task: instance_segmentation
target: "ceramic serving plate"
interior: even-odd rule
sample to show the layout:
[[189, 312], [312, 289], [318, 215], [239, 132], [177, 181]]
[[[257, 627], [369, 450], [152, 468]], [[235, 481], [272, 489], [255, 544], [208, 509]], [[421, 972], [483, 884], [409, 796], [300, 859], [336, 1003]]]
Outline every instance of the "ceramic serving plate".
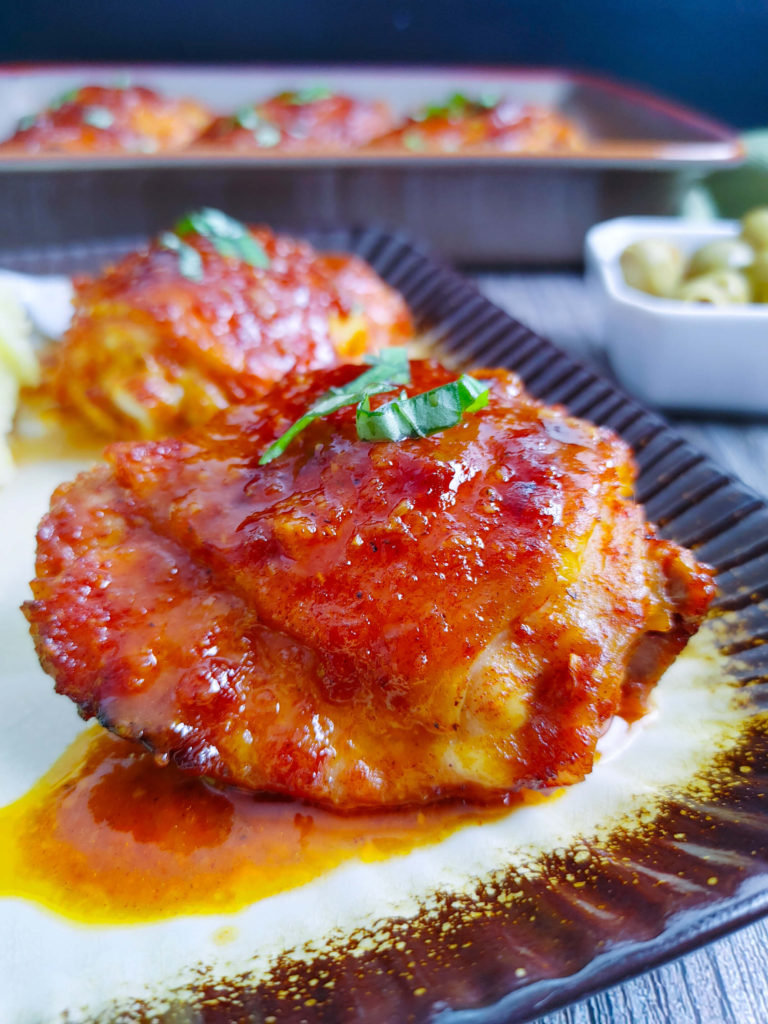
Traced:
[[265, 152], [245, 154], [194, 148], [175, 154], [129, 154], [112, 156], [0, 153], [0, 237], [11, 247], [154, 231], [171, 222], [179, 209], [214, 204], [243, 219], [301, 231], [309, 223], [328, 225], [369, 223], [409, 229], [453, 258], [471, 263], [579, 263], [584, 235], [590, 225], [626, 211], [651, 214], [675, 213], [686, 177], [739, 162], [743, 152], [735, 132], [687, 108], [615, 82], [566, 70], [498, 67], [351, 67], [320, 65], [243, 65], [239, 66], [70, 64], [0, 66], [0, 137], [11, 133], [18, 119], [42, 108], [63, 91], [89, 83], [108, 85], [127, 80], [173, 96], [193, 96], [224, 113], [279, 91], [320, 85], [364, 98], [386, 98], [398, 115], [461, 90], [470, 97], [498, 93], [520, 102], [554, 107], [573, 120], [587, 140], [579, 152], [470, 154]]
[[[406, 296], [434, 350], [456, 364], [504, 365], [518, 371], [534, 393], [617, 430], [635, 447], [639, 468], [638, 495], [664, 533], [692, 547], [718, 570], [719, 593], [714, 614], [657, 688], [654, 710], [632, 729], [611, 728], [591, 778], [567, 791], [493, 810], [455, 807], [414, 814], [337, 818], [305, 806], [248, 799], [247, 827], [269, 838], [280, 821], [279, 837], [255, 865], [217, 866], [217, 852], [246, 821], [234, 798], [190, 787], [185, 821], [164, 825], [162, 792], [143, 783], [163, 770], [114, 752], [108, 755], [38, 667], [19, 609], [32, 568], [35, 525], [53, 486], [89, 460], [83, 451], [19, 440], [17, 476], [0, 496], [0, 729], [0, 849], [0, 909], [3, 943], [0, 1019], [18, 1024], [165, 1022], [432, 1022], [460, 1024], [525, 1021], [684, 952], [768, 911], [768, 811], [765, 794], [768, 751], [765, 723], [768, 620], [768, 509], [756, 495], [721, 473], [658, 418], [493, 306], [467, 282], [398, 238], [369, 230], [324, 234], [316, 243], [359, 253]], [[24, 273], [55, 274], [97, 265], [126, 244], [0, 255], [0, 264]], [[128, 778], [120, 799], [105, 800], [104, 774]], [[61, 844], [68, 817], [80, 805], [84, 830]], [[56, 883], [67, 857], [67, 887]], [[187, 834], [206, 837], [195, 847], [184, 841]]]

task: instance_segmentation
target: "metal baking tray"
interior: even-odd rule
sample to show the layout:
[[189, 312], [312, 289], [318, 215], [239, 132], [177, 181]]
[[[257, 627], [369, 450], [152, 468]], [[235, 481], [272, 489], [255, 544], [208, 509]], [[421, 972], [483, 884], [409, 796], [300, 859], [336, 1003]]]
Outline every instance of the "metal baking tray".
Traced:
[[582, 153], [466, 155], [461, 154], [295, 153], [224, 154], [191, 149], [180, 153], [118, 156], [0, 155], [0, 234], [4, 245], [17, 246], [103, 238], [116, 233], [153, 232], [167, 225], [181, 208], [205, 204], [221, 206], [240, 218], [296, 231], [308, 226], [371, 223], [424, 238], [463, 265], [580, 263], [585, 232], [595, 222], [622, 214], [674, 214], [681, 188], [697, 173], [739, 162], [742, 149], [733, 131], [681, 106], [607, 80], [561, 70], [490, 68], [359, 68], [332, 66], [237, 66], [231, 67], [77, 64], [0, 67], [0, 136], [10, 134], [18, 118], [41, 108], [62, 91], [87, 83], [112, 84], [127, 79], [173, 96], [195, 96], [222, 113], [282, 89], [320, 85], [359, 96], [385, 98], [399, 114], [459, 90], [471, 96], [490, 92], [558, 108], [578, 124], [590, 140]]

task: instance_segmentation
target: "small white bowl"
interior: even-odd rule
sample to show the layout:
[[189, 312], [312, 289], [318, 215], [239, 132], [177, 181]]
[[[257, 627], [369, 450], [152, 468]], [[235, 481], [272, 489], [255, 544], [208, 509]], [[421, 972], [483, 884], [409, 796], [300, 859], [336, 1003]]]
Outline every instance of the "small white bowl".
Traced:
[[603, 305], [603, 342], [614, 371], [625, 387], [649, 404], [669, 409], [768, 415], [768, 304], [717, 306], [657, 298], [626, 285], [619, 262], [620, 254], [629, 243], [648, 238], [667, 238], [688, 254], [708, 241], [738, 235], [740, 225], [735, 221], [700, 223], [661, 217], [623, 217], [597, 224], [587, 234], [584, 246], [588, 273], [599, 289]]

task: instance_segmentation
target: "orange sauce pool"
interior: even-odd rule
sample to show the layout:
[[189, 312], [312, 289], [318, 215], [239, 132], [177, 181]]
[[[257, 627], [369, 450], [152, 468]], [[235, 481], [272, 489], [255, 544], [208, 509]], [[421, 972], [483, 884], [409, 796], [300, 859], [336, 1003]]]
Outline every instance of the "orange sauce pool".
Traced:
[[[490, 821], [510, 812], [510, 806], [478, 807], [458, 801], [426, 808], [350, 815], [341, 815], [289, 801], [259, 797], [239, 791], [217, 788], [171, 767], [160, 767], [145, 750], [94, 727], [77, 739], [48, 772], [20, 799], [0, 810], [0, 896], [28, 898], [70, 918], [89, 923], [125, 924], [188, 914], [232, 912], [268, 896], [305, 883], [349, 861], [375, 862], [445, 838], [462, 826]], [[518, 797], [518, 802], [543, 798], [530, 794]]]

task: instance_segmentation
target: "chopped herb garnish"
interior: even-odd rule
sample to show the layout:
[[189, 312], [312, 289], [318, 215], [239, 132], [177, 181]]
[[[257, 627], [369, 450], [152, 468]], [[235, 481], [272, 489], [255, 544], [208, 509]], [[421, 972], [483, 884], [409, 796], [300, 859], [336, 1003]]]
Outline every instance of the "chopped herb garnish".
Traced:
[[179, 272], [188, 279], [200, 283], [203, 279], [203, 267], [201, 255], [195, 248], [184, 242], [175, 234], [171, 232], [163, 232], [158, 239], [161, 246], [173, 252], [178, 256]]
[[82, 117], [83, 121], [87, 124], [98, 129], [109, 129], [114, 123], [114, 116], [111, 111], [104, 107], [98, 106], [91, 106], [84, 109]]
[[266, 148], [271, 148], [279, 144], [282, 138], [281, 130], [277, 126], [266, 122], [253, 132], [255, 139], [259, 146]]
[[486, 109], [491, 109], [497, 105], [499, 101], [498, 96], [489, 94], [482, 94], [476, 101], [459, 92], [455, 92], [442, 104], [428, 105], [423, 108], [415, 115], [415, 119], [420, 121], [432, 118], [444, 118], [452, 120], [457, 120], [469, 114], [476, 113]]
[[331, 97], [332, 93], [329, 88], [321, 86], [315, 86], [313, 87], [307, 87], [284, 94], [286, 101], [293, 105], [302, 105], [320, 101]]
[[26, 131], [33, 127], [37, 121], [37, 115], [33, 114], [29, 114], [20, 118], [17, 124], [17, 131]]
[[258, 113], [254, 106], [246, 106], [235, 112], [234, 121], [236, 125], [252, 133], [257, 143], [264, 148], [272, 148], [281, 141], [282, 133], [279, 127]]
[[477, 102], [481, 106], [486, 109], [492, 109], [499, 105], [501, 101], [501, 97], [500, 94], [493, 92], [488, 92], [480, 95]]
[[373, 411], [370, 406], [370, 397], [410, 382], [410, 369], [406, 350], [402, 348], [383, 349], [377, 356], [371, 356], [371, 368], [342, 387], [331, 389], [321, 397], [273, 443], [264, 451], [259, 460], [260, 465], [267, 464], [284, 452], [292, 440], [312, 422], [349, 405], [357, 405], [356, 426], [358, 439], [366, 441], [400, 441], [410, 438], [425, 437], [456, 425], [465, 413], [472, 413], [484, 407], [488, 401], [490, 385], [465, 374], [457, 380], [410, 398], [402, 395]]
[[80, 91], [80, 87], [75, 87], [60, 94], [52, 100], [48, 108], [53, 111], [57, 110], [66, 104], [76, 101]]
[[369, 396], [364, 397], [357, 410], [356, 421], [358, 438], [368, 441], [399, 441], [411, 438], [428, 436], [458, 424], [464, 413], [473, 413], [488, 404], [489, 386], [468, 375], [463, 375], [458, 380], [410, 398], [404, 397], [388, 402], [376, 410], [371, 410]]
[[426, 147], [426, 143], [420, 132], [412, 129], [405, 132], [403, 136], [403, 145], [411, 151], [421, 151]]
[[262, 126], [265, 122], [253, 105], [247, 105], [238, 109], [234, 115], [234, 121], [240, 127], [247, 130], [253, 131]]
[[390, 348], [370, 357], [370, 368], [344, 386], [332, 388], [320, 398], [274, 442], [264, 451], [259, 460], [260, 466], [269, 463], [285, 451], [290, 442], [314, 420], [327, 416], [345, 406], [358, 404], [370, 395], [392, 390], [399, 385], [410, 383], [410, 368], [405, 348]]
[[269, 258], [261, 245], [241, 222], [213, 208], [204, 208], [187, 214], [175, 225], [174, 230], [177, 235], [198, 234], [208, 238], [222, 256], [239, 259], [257, 268], [265, 269], [270, 266]]

